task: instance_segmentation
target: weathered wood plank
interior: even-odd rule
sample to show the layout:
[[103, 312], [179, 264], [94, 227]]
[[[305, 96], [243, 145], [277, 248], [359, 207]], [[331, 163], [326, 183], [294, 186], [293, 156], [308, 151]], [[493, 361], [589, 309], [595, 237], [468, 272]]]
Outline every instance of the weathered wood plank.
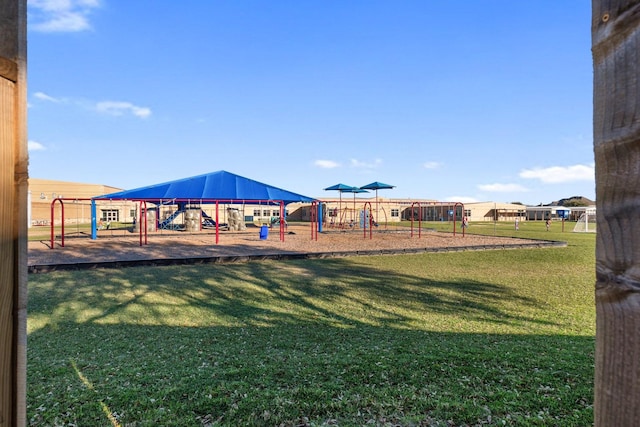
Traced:
[[0, 56], [0, 76], [13, 82], [17, 82], [18, 76], [18, 68], [17, 64], [13, 61], [4, 57]]
[[26, 307], [27, 261], [27, 191], [28, 167], [26, 113], [26, 0], [0, 0], [0, 426], [26, 426]]
[[2, 212], [0, 219], [0, 370], [3, 374], [0, 378], [0, 398], [2, 402], [0, 408], [0, 426], [6, 426], [12, 417], [11, 411], [13, 403], [11, 398], [14, 394], [13, 385], [13, 352], [7, 351], [14, 348], [13, 336], [14, 326], [13, 314], [14, 310], [14, 274], [15, 270], [14, 261], [15, 257], [13, 240], [14, 232], [13, 227], [15, 211], [11, 206], [15, 203], [14, 186], [14, 148], [15, 120], [14, 105], [15, 83], [0, 78], [0, 117], [2, 121], [0, 128], [0, 164], [4, 166], [0, 170], [0, 208]]
[[638, 223], [640, 208], [640, 101], [640, 2], [625, 0], [594, 0], [592, 11], [592, 46], [594, 65], [594, 148], [596, 164], [597, 240], [596, 249], [596, 354], [594, 416], [595, 426], [640, 426], [640, 349], [640, 229]]

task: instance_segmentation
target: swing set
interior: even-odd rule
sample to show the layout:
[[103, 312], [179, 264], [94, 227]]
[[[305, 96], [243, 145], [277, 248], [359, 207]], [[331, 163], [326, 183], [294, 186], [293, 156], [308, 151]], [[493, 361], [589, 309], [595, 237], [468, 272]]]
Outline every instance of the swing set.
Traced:
[[[244, 231], [245, 219], [244, 212], [245, 204], [254, 204], [260, 207], [261, 212], [263, 206], [277, 207], [275, 214], [270, 216], [268, 226], [279, 225], [279, 240], [284, 242], [286, 226], [284, 200], [245, 200], [223, 199], [186, 199], [154, 200], [71, 198], [55, 198], [51, 204], [50, 237], [50, 249], [55, 249], [55, 223], [56, 205], [59, 205], [60, 217], [60, 246], [64, 248], [65, 242], [66, 202], [71, 201], [77, 203], [81, 201], [90, 202], [91, 206], [91, 239], [95, 240], [98, 236], [98, 230], [111, 230], [112, 236], [114, 231], [110, 223], [97, 218], [96, 200], [102, 203], [111, 203], [119, 201], [123, 204], [132, 203], [136, 205], [136, 210], [133, 216], [133, 227], [127, 227], [125, 231], [132, 232], [138, 231], [141, 246], [148, 244], [148, 231], [179, 230], [201, 231], [205, 228], [215, 228], [215, 244], [220, 242], [220, 231], [224, 228], [231, 231], [239, 231], [240, 227], [236, 229], [231, 228], [231, 223], [240, 224]], [[318, 202], [312, 202], [311, 239], [317, 241], [319, 228], [318, 219]], [[177, 206], [177, 210], [168, 213], [167, 217], [160, 222], [160, 215], [162, 207]], [[191, 224], [186, 228], [178, 228], [175, 224], [171, 226], [181, 215], [183, 224]], [[209, 214], [205, 212], [204, 206], [215, 206], [215, 210]], [[227, 223], [221, 224], [221, 217], [220, 210], [222, 204], [223, 216]], [[155, 203], [153, 207], [147, 207], [147, 202]], [[242, 205], [242, 210], [232, 207]], [[273, 214], [274, 210], [268, 210]]]

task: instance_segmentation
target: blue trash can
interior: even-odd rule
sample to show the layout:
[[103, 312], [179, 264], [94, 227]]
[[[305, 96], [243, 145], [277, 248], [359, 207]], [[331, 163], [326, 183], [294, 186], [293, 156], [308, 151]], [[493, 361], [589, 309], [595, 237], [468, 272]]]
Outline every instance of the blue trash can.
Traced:
[[262, 240], [266, 240], [268, 236], [268, 226], [266, 225], [262, 225], [260, 231], [260, 239]]

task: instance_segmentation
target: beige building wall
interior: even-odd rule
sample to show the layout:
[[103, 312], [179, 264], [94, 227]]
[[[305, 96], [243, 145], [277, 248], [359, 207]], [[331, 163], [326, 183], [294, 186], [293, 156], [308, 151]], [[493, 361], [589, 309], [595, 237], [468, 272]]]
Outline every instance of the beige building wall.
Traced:
[[527, 207], [524, 205], [508, 203], [490, 202], [476, 202], [474, 203], [465, 203], [464, 207], [468, 217], [469, 221], [513, 221], [517, 218], [521, 221], [527, 220]]
[[[362, 211], [370, 208], [375, 221], [381, 223], [395, 223], [405, 220], [417, 219], [420, 211], [422, 221], [447, 221], [452, 219], [450, 212], [455, 210], [458, 221], [463, 214], [470, 221], [507, 221], [527, 219], [527, 206], [507, 203], [486, 202], [466, 203], [441, 202], [431, 199], [397, 199], [382, 197], [353, 197], [353, 193], [345, 193], [340, 197], [325, 198], [320, 201], [325, 209], [323, 220], [329, 226], [358, 222]], [[122, 191], [122, 189], [105, 185], [79, 183], [31, 178], [29, 182], [29, 226], [49, 226], [51, 221], [51, 208], [53, 199], [64, 198], [65, 224], [90, 224], [91, 220], [90, 200], [82, 200], [110, 193]], [[240, 209], [245, 223], [258, 225], [270, 223], [280, 216], [280, 205], [254, 204], [230, 205], [221, 205], [218, 214], [220, 224], [228, 221], [226, 207], [230, 206]], [[137, 203], [127, 201], [97, 202], [97, 220], [108, 222], [133, 223], [139, 207]], [[311, 203], [291, 203], [285, 207], [287, 219], [291, 221], [311, 221]], [[159, 221], [177, 208], [173, 206], [161, 206], [159, 214]], [[202, 205], [202, 212], [215, 219], [215, 205]], [[54, 204], [54, 223], [58, 225], [61, 217], [59, 203]]]
[[[336, 224], [340, 225], [358, 218], [362, 209], [370, 207], [376, 221], [382, 223], [395, 223], [404, 220], [439, 221], [449, 221], [453, 219], [453, 211], [458, 222], [465, 215], [469, 221], [499, 221], [526, 220], [526, 206], [517, 204], [489, 202], [462, 203], [450, 202], [441, 202], [431, 199], [394, 199], [378, 197], [377, 202], [375, 198], [356, 198], [354, 203], [354, 198], [347, 193], [341, 198], [326, 198], [321, 201], [325, 208], [324, 222], [329, 225]], [[310, 219], [310, 204], [291, 204], [288, 208], [289, 214], [288, 219], [306, 221]]]
[[[49, 226], [51, 222], [52, 203], [56, 198], [64, 199], [65, 224], [83, 224], [91, 222], [91, 213], [90, 200], [82, 200], [122, 190], [118, 188], [97, 184], [89, 184], [31, 178], [28, 185], [29, 189], [29, 215], [28, 226]], [[126, 207], [121, 203], [119, 207], [109, 209], [119, 209], [123, 219], [129, 216], [132, 203], [129, 203]], [[61, 209], [58, 201], [54, 207], [54, 224], [61, 224]], [[101, 217], [101, 209], [105, 204], [97, 203], [97, 216]]]
[[[324, 206], [323, 222], [328, 226], [343, 226], [352, 222], [359, 222], [364, 209], [372, 213], [374, 221], [380, 223], [397, 223], [410, 217], [410, 212], [413, 206], [417, 220], [418, 207], [423, 208], [438, 202], [427, 199], [412, 200], [406, 199], [395, 199], [380, 197], [354, 198], [352, 193], [344, 193], [342, 197], [324, 198], [319, 202]], [[310, 217], [311, 203], [293, 203], [287, 206], [288, 219], [304, 221], [309, 221]]]

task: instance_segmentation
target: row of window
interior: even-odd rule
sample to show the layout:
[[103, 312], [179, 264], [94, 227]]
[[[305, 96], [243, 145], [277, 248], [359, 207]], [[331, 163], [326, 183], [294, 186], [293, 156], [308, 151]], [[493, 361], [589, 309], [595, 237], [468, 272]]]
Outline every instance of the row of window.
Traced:
[[[119, 216], [120, 212], [116, 209], [102, 209], [101, 212], [102, 213], [101, 217], [103, 221], [110, 221], [119, 222], [120, 220]], [[258, 209], [253, 209], [253, 217], [280, 217], [280, 210], [270, 210], [266, 209], [264, 210]], [[130, 210], [130, 216], [134, 218], [136, 214], [136, 210]]]
[[119, 222], [119, 210], [115, 209], [103, 209], [102, 211], [101, 209], [102, 215], [102, 220], [106, 222]]
[[[338, 209], [336, 208], [332, 208], [334, 209], [328, 209], [328, 216], [331, 217], [337, 217], [338, 215]], [[390, 212], [391, 217], [398, 217], [400, 216], [400, 212], [399, 209], [391, 209]]]
[[253, 216], [256, 217], [279, 217], [280, 215], [280, 210], [266, 210], [268, 209], [262, 210], [258, 209], [254, 209], [253, 212]]

